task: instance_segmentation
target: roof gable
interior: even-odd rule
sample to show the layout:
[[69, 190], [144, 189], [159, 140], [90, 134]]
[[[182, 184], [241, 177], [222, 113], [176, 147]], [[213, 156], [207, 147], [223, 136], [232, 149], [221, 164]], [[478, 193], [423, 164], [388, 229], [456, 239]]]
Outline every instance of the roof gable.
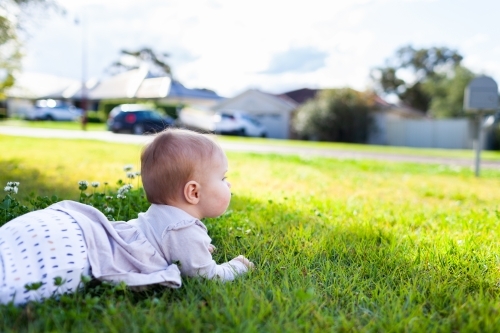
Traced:
[[137, 69], [131, 70], [111, 77], [101, 81], [89, 94], [90, 99], [98, 100], [101, 99], [124, 98], [131, 98], [135, 96], [143, 81], [146, 77], [148, 73], [147, 68], [139, 68]]
[[238, 109], [251, 112], [270, 111], [291, 112], [297, 107], [296, 103], [292, 101], [283, 99], [277, 96], [254, 89], [250, 89], [234, 97], [225, 100], [213, 107], [214, 110], [231, 109]]

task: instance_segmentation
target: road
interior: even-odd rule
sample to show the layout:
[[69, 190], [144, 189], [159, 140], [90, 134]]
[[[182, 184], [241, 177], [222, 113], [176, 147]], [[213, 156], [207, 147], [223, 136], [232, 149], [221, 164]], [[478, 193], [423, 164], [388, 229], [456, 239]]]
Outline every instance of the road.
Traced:
[[[333, 149], [283, 146], [270, 144], [237, 143], [225, 142], [219, 142], [225, 151], [231, 151], [280, 154], [307, 156], [320, 156], [341, 159], [364, 159], [401, 162], [427, 163], [453, 166], [468, 167], [474, 168], [474, 162], [473, 158], [469, 159], [461, 158], [448, 158], [432, 156], [418, 156], [390, 153], [350, 151]], [[65, 130], [34, 128], [20, 127], [0, 126], [0, 134], [6, 135], [45, 138], [78, 139], [85, 139], [109, 142], [134, 144], [143, 145], [151, 140], [152, 136], [141, 136], [125, 134], [116, 134], [106, 131], [86, 131]], [[500, 161], [481, 161], [481, 168], [489, 168], [500, 169]]]

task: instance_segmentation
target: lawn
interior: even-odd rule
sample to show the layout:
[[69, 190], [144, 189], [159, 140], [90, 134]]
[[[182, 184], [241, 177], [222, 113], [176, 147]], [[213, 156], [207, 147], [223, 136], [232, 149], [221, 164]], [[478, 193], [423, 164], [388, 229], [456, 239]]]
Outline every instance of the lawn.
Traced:
[[[344, 143], [322, 142], [316, 142], [297, 140], [285, 140], [265, 138], [254, 138], [231, 136], [219, 136], [221, 142], [263, 145], [271, 144], [279, 146], [309, 148], [317, 150], [328, 149], [356, 152], [366, 152], [416, 156], [423, 156], [449, 158], [461, 158], [474, 160], [475, 154], [474, 150], [470, 149], [452, 149], [419, 148], [375, 145]], [[39, 128], [73, 130], [81, 130], [81, 124], [77, 122], [32, 121], [18, 120], [0, 120], [0, 126], [10, 126]], [[500, 160], [500, 151], [481, 151], [481, 160]], [[93, 131], [106, 131], [106, 125], [102, 124], [89, 123], [86, 130]]]
[[[12, 119], [0, 119], [0, 126], [8, 126], [23, 127], [40, 128], [57, 129], [72, 130], [81, 130], [82, 126], [80, 122], [74, 121], [32, 121]], [[102, 123], [88, 123], [85, 130], [94, 131], [106, 131], [106, 124]]]
[[[471, 169], [431, 165], [342, 160], [288, 156], [229, 153], [228, 157], [233, 196], [230, 208], [221, 218], [205, 220], [217, 251], [215, 259], [219, 262], [243, 253], [258, 266], [253, 272], [230, 283], [185, 278], [183, 288], [175, 290], [156, 288], [141, 293], [131, 292], [122, 286], [90, 285], [84, 292], [24, 307], [0, 306], [0, 332], [37, 332], [41, 331], [76, 332], [153, 332], [176, 331], [205, 332], [320, 332], [328, 331], [353, 332], [495, 332], [500, 326], [500, 277], [499, 266], [500, 170], [483, 170], [481, 179], [475, 178]], [[109, 182], [111, 187], [120, 178], [126, 181], [123, 164], [138, 166], [140, 146], [87, 141], [64, 141], [0, 136], [0, 184], [10, 181], [20, 181], [18, 199], [27, 202], [38, 194], [78, 200], [80, 194], [78, 180]]]

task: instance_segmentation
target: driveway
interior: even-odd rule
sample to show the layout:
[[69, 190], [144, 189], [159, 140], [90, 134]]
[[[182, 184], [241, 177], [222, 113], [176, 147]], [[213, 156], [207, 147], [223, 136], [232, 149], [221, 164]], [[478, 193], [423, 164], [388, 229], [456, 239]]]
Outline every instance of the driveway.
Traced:
[[[472, 151], [470, 159], [458, 158], [444, 158], [432, 156], [418, 156], [390, 153], [350, 151], [331, 149], [319, 149], [304, 147], [300, 147], [282, 146], [270, 144], [237, 143], [225, 142], [221, 141], [221, 146], [226, 151], [266, 153], [308, 156], [317, 156], [330, 157], [340, 159], [365, 159], [400, 162], [427, 163], [474, 168], [474, 162]], [[143, 145], [151, 140], [152, 136], [141, 136], [125, 134], [116, 134], [106, 131], [88, 131], [62, 130], [20, 127], [0, 126], [0, 134], [7, 135], [46, 138], [81, 139], [97, 140], [108, 142], [135, 144]], [[491, 168], [500, 169], [500, 161], [481, 161], [481, 168]]]

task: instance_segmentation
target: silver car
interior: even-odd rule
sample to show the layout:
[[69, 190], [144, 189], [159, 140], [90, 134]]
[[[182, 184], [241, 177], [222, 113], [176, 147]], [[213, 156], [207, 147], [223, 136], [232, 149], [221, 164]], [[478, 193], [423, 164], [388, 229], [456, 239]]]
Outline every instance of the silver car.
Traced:
[[82, 116], [83, 110], [72, 105], [67, 104], [57, 101], [49, 99], [50, 100], [41, 100], [36, 102], [35, 106], [28, 110], [25, 116], [26, 119], [31, 120], [39, 120], [62, 121], [73, 121], [78, 120]]

